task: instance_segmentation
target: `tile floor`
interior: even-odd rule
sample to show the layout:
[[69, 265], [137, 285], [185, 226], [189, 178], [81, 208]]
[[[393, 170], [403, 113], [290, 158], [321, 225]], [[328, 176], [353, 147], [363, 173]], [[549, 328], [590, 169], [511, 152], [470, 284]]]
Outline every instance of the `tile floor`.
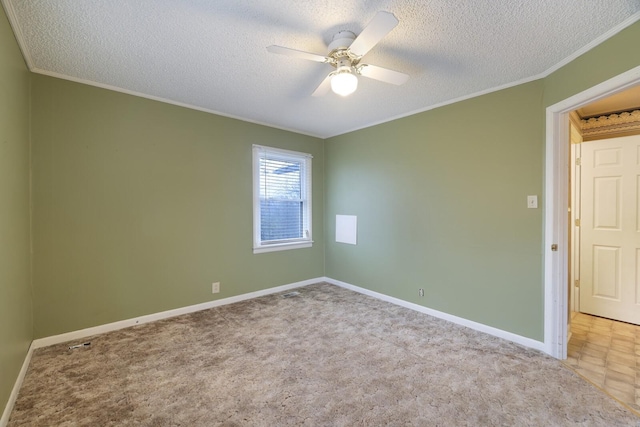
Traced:
[[572, 313], [571, 330], [572, 334], [568, 346], [568, 357], [565, 363], [599, 387], [626, 404], [636, 411], [640, 413], [640, 326], [625, 323], [579, 313]]

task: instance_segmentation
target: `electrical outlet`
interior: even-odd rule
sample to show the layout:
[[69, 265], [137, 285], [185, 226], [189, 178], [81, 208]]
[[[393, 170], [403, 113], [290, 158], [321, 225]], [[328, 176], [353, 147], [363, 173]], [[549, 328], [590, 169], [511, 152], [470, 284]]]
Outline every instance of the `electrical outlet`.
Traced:
[[219, 293], [220, 291], [220, 282], [214, 282], [216, 283], [212, 283], [212, 293]]
[[420, 297], [424, 297], [424, 289], [420, 288], [419, 291], [419, 295]]

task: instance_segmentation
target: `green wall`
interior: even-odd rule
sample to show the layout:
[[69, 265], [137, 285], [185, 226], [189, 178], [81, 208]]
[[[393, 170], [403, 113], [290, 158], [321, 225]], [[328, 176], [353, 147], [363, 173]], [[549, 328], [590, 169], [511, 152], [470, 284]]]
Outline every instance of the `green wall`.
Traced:
[[[640, 49], [635, 48], [640, 37], [640, 23], [636, 23], [542, 80], [518, 86], [326, 140], [326, 275], [330, 277], [540, 341], [544, 340], [543, 232], [545, 108], [612, 77], [640, 65]], [[335, 214], [358, 215], [358, 246], [335, 243]], [[526, 209], [526, 195], [538, 195], [539, 209]], [[418, 297], [418, 288], [425, 288], [425, 297]]]
[[3, 10], [0, 7], [0, 416], [3, 411], [26, 355], [32, 339], [32, 315], [30, 269], [29, 143], [29, 74], [21, 54]]
[[[38, 338], [295, 282], [324, 275], [323, 215], [324, 149], [322, 140], [41, 75], [32, 75], [32, 115], [34, 235], [34, 335]], [[312, 153], [313, 158], [313, 248], [260, 254], [252, 254], [252, 143]], [[221, 293], [212, 295], [210, 284], [215, 281], [221, 281]]]
[[[537, 339], [542, 339], [541, 313], [543, 308], [542, 275], [542, 210], [526, 209], [526, 196], [537, 194], [542, 200], [543, 123], [541, 113], [543, 83], [537, 81], [330, 139], [326, 144], [327, 166], [327, 234], [333, 237], [336, 213], [358, 215], [358, 246], [335, 243], [335, 239], [327, 238], [326, 267], [327, 276], [448, 313]], [[418, 288], [425, 289], [425, 297], [418, 297]]]
[[640, 50], [637, 43], [640, 39], [640, 21], [625, 29], [616, 35], [545, 78], [544, 106], [547, 107], [563, 100], [636, 67], [640, 66]]

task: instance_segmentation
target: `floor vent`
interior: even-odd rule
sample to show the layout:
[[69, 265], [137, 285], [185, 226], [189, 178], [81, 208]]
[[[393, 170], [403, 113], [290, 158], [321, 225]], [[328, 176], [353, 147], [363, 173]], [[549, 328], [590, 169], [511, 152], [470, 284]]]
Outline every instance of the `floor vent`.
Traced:
[[69, 350], [72, 350], [82, 348], [86, 348], [90, 346], [91, 346], [91, 342], [85, 342], [85, 343], [69, 346]]
[[296, 291], [294, 291], [281, 295], [285, 298], [290, 298], [295, 297], [300, 295], [300, 292]]

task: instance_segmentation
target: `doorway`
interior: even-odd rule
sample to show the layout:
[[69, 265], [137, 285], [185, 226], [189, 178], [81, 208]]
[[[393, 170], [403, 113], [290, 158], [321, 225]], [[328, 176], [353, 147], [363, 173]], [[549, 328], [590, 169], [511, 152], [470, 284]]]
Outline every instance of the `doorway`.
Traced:
[[547, 108], [546, 121], [545, 185], [544, 252], [545, 316], [544, 335], [545, 351], [554, 357], [565, 360], [567, 356], [569, 304], [569, 287], [567, 286], [569, 278], [569, 219], [567, 213], [569, 209], [569, 143], [569, 113], [585, 105], [625, 90], [640, 83], [640, 66], [553, 105]]
[[635, 350], [640, 343], [640, 312], [637, 288], [640, 269], [640, 116], [640, 84], [598, 101], [590, 103], [570, 113], [570, 168], [569, 259], [569, 276], [570, 315], [566, 365], [635, 411], [639, 411], [640, 375], [637, 370]]

